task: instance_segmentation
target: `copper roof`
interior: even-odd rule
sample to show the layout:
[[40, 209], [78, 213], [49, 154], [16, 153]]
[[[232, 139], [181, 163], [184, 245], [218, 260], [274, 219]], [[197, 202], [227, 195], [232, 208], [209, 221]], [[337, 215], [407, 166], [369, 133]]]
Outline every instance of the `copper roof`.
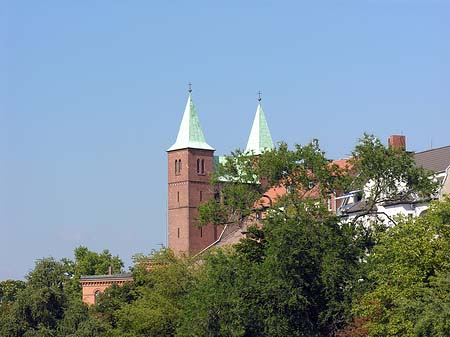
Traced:
[[441, 172], [446, 170], [450, 165], [450, 144], [449, 146], [439, 147], [441, 148], [432, 149], [420, 152], [416, 152], [414, 155], [414, 159], [417, 165], [425, 169], [430, 170], [434, 172]]

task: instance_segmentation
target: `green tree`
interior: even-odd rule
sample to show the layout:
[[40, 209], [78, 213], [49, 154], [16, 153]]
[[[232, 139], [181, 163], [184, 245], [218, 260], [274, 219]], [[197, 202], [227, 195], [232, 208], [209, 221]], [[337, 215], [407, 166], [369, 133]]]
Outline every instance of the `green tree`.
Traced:
[[202, 267], [192, 289], [187, 295], [183, 319], [177, 331], [177, 336], [332, 336], [343, 324], [349, 313], [353, 289], [359, 277], [359, 261], [364, 252], [364, 245], [354, 239], [358, 231], [350, 224], [340, 225], [337, 218], [314, 200], [303, 199], [294, 205], [296, 209], [288, 214], [282, 211], [269, 213], [262, 228], [250, 228], [252, 234], [228, 251], [220, 250], [212, 252], [203, 260]]
[[5, 280], [0, 282], [0, 306], [4, 304], [6, 305], [9, 302], [14, 302], [19, 292], [25, 287], [25, 283], [24, 281], [16, 280]]
[[26, 282], [16, 281], [5, 281], [1, 283], [2, 304], [0, 308], [0, 335], [5, 337], [14, 336], [47, 336], [58, 337], [98, 336], [105, 331], [108, 325], [89, 313], [87, 306], [81, 302], [81, 288], [78, 281], [80, 275], [92, 271], [105, 273], [110, 265], [115, 266], [119, 270], [123, 264], [118, 257], [112, 257], [108, 251], [98, 254], [90, 251], [84, 247], [80, 247], [75, 250], [75, 262], [68, 259], [57, 261], [52, 258], [45, 258], [37, 261], [35, 267], [26, 277]]
[[416, 219], [403, 219], [393, 228], [381, 235], [378, 243], [374, 248], [367, 260], [368, 274], [364, 282], [370, 285], [369, 289], [357, 302], [354, 309], [357, 317], [365, 317], [369, 318], [367, 325], [369, 336], [446, 336], [450, 335], [450, 318], [448, 314], [450, 300], [449, 283], [450, 261], [448, 255], [450, 248], [450, 198], [442, 202], [434, 202], [426, 214]]
[[64, 292], [64, 285], [68, 280], [63, 264], [51, 258], [47, 258], [38, 261], [34, 270], [29, 273], [26, 278], [27, 282], [25, 288], [18, 293], [16, 300], [10, 308], [8, 315], [5, 316], [0, 329], [2, 336], [51, 336], [57, 325], [59, 320], [63, 317], [66, 304], [67, 298]]
[[372, 135], [364, 134], [364, 136], [360, 139], [352, 152], [352, 157], [350, 160], [352, 175], [352, 180], [348, 188], [355, 190], [364, 190], [366, 205], [366, 212], [368, 213], [372, 210], [374, 205], [384, 202], [391, 202], [403, 200], [407, 200], [412, 197], [424, 200], [429, 200], [431, 195], [436, 192], [438, 186], [437, 182], [431, 179], [432, 173], [420, 167], [416, 166], [412, 153], [402, 149], [386, 147], [381, 143], [379, 139]]
[[173, 336], [175, 330], [182, 314], [182, 301], [188, 290], [193, 278], [192, 274], [196, 270], [186, 258], [177, 258], [168, 250], [163, 250], [159, 252], [155, 252], [148, 257], [142, 257], [133, 271], [134, 283], [128, 291], [122, 286], [121, 299], [117, 298], [118, 287], [109, 289], [100, 297], [96, 311], [108, 319], [111, 323], [111, 327], [105, 335], [110, 336]]

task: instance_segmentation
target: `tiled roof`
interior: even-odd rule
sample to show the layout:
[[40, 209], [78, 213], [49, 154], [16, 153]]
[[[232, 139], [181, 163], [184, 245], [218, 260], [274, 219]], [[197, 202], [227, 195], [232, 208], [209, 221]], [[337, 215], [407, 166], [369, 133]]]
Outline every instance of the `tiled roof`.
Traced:
[[132, 278], [132, 273], [120, 273], [122, 274], [102, 275], [83, 275], [80, 277], [80, 281], [99, 280], [109, 280], [124, 279], [128, 279]]
[[414, 159], [417, 165], [431, 171], [436, 172], [441, 172], [446, 170], [450, 165], [450, 144], [449, 146], [439, 147], [441, 148], [432, 149], [420, 152], [416, 152], [414, 155]]

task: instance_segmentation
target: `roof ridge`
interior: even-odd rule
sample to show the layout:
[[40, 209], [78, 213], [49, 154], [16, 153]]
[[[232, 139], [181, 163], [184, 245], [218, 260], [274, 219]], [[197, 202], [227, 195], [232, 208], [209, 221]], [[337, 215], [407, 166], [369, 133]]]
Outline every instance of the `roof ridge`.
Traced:
[[450, 147], [450, 145], [445, 145], [447, 146], [443, 146], [431, 149], [425, 150], [418, 152], [414, 152], [414, 154], [419, 154], [423, 153], [437, 150], [445, 148]]

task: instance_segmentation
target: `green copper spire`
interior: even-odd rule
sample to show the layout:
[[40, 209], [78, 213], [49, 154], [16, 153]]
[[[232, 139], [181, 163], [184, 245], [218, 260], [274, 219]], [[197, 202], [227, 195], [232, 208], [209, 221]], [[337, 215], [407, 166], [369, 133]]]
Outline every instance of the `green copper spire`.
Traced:
[[206, 143], [195, 108], [194, 104], [192, 100], [191, 89], [189, 89], [189, 94], [176, 141], [167, 151], [180, 150], [178, 149], [190, 148], [211, 150], [215, 150], [211, 146]]
[[267, 150], [273, 149], [274, 146], [268, 125], [261, 105], [261, 101], [260, 92], [259, 94], [257, 111], [254, 119], [251, 131], [245, 152], [252, 152], [258, 155]]

